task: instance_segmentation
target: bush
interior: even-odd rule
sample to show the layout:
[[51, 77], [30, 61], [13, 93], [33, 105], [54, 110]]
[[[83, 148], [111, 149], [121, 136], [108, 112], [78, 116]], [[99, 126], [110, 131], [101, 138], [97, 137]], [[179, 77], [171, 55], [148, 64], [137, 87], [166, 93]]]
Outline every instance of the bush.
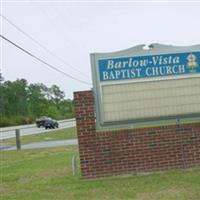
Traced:
[[0, 119], [0, 127], [12, 126], [19, 125], [29, 124], [34, 123], [34, 118], [29, 116], [28, 117], [26, 116], [15, 116], [9, 117], [1, 116]]
[[0, 119], [0, 127], [12, 126], [11, 125], [12, 123], [10, 119], [6, 117], [1, 116]]
[[76, 117], [75, 116], [75, 114], [73, 113], [66, 113], [64, 117], [64, 119], [68, 119]]

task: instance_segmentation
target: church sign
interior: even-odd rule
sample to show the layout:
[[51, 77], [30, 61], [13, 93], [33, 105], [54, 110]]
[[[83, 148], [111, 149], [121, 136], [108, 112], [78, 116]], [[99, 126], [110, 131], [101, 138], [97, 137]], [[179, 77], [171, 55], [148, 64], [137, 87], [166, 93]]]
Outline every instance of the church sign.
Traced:
[[169, 54], [149, 56], [133, 57], [122, 58], [106, 59], [99, 60], [99, 69], [100, 81], [119, 80], [124, 80], [140, 78], [144, 78], [164, 76], [178, 75], [194, 73], [200, 73], [200, 67], [198, 67], [198, 63], [200, 63], [200, 51], [198, 52], [191, 52], [175, 54]]
[[95, 98], [95, 102], [97, 121], [97, 128], [113, 126], [128, 125], [133, 125], [134, 123], [167, 119], [190, 117], [196, 116], [200, 114], [200, 45], [198, 45], [187, 47], [176, 47], [157, 44], [152, 44], [148, 50], [145, 50], [143, 45], [141, 45], [122, 51], [111, 53], [99, 53], [91, 54], [91, 60], [93, 79], [93, 87]]

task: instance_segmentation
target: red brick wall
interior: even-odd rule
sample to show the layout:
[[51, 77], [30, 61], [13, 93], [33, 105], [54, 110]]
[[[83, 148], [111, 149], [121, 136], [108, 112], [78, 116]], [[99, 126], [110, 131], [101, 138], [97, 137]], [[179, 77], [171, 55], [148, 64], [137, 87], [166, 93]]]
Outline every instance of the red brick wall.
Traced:
[[92, 178], [123, 174], [169, 169], [176, 168], [182, 168], [200, 165], [200, 123], [196, 123], [177, 126], [177, 125], [148, 128], [129, 129], [113, 131], [96, 131], [95, 127], [95, 123], [94, 100], [92, 91], [86, 91], [82, 92], [75, 92], [74, 94], [77, 129], [82, 176], [85, 178]]

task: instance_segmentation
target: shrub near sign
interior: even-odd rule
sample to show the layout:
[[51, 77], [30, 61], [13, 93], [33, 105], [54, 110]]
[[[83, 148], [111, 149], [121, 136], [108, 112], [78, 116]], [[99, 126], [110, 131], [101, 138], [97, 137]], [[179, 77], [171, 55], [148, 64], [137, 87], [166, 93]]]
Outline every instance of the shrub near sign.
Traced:
[[91, 54], [91, 59], [95, 99], [95, 103], [97, 114], [97, 128], [108, 126], [129, 125], [138, 122], [167, 119], [193, 117], [198, 116], [200, 112], [200, 45], [185, 47], [176, 47], [157, 44], [153, 44], [149, 50], [144, 50], [142, 45], [137, 46], [123, 51], [112, 53], [103, 53]]

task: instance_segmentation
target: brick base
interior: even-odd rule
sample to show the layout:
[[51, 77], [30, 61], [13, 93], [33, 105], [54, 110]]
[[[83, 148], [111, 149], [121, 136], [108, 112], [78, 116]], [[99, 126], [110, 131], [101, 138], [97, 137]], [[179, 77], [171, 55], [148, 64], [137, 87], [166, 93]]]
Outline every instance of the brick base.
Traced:
[[150, 128], [129, 129], [113, 131], [106, 131], [96, 132], [95, 123], [94, 100], [92, 91], [86, 91], [82, 92], [74, 92], [76, 121], [80, 156], [81, 170], [83, 178], [93, 178], [124, 174], [143, 172], [176, 168], [183, 168], [200, 165], [200, 123], [186, 124], [179, 127], [174, 125]]

